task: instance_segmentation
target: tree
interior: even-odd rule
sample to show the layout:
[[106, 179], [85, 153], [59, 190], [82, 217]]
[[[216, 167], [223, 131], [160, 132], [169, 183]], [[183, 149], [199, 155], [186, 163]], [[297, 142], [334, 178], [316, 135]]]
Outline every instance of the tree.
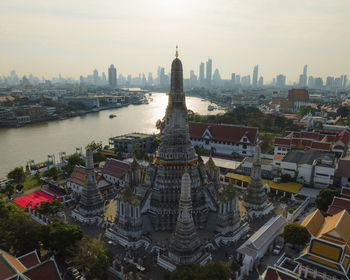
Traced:
[[84, 160], [76, 153], [75, 153], [68, 158], [67, 165], [62, 168], [65, 172], [69, 175], [73, 172], [74, 168], [76, 165], [80, 165], [84, 166], [85, 164]]
[[310, 237], [308, 230], [304, 227], [298, 224], [294, 223], [289, 223], [291, 224], [286, 225], [284, 229], [283, 235], [285, 242], [290, 243], [294, 245], [304, 245], [309, 241]]
[[75, 225], [66, 224], [61, 221], [57, 219], [50, 225], [49, 236], [49, 244], [50, 248], [57, 251], [61, 253], [66, 252], [72, 247], [80, 240], [83, 238], [83, 231], [79, 226]]
[[268, 151], [270, 147], [272, 147], [273, 142], [273, 138], [272, 135], [266, 133], [264, 134], [260, 137], [261, 143], [261, 148], [262, 152], [266, 152]]
[[95, 151], [101, 151], [103, 146], [102, 147], [102, 142], [95, 143], [97, 142], [93, 141], [91, 142], [86, 146], [89, 148], [94, 150]]
[[342, 106], [338, 108], [337, 111], [337, 115], [339, 115], [344, 118], [345, 117], [346, 117], [350, 114], [350, 110], [348, 106]]
[[202, 266], [198, 263], [194, 263], [184, 264], [177, 266], [175, 270], [171, 272], [166, 272], [164, 276], [164, 280], [208, 280], [206, 279], [215, 280], [228, 280], [230, 277], [230, 269], [226, 263], [219, 261], [215, 261], [208, 264]]
[[112, 262], [113, 256], [113, 252], [106, 248], [104, 246], [102, 242], [96, 239], [91, 238], [91, 237], [87, 235], [82, 239], [80, 240], [72, 250], [73, 258], [73, 262], [77, 265], [82, 267], [92, 278], [105, 279], [107, 278], [106, 275], [108, 269]]
[[12, 180], [15, 184], [19, 184], [24, 182], [25, 180], [25, 174], [23, 168], [24, 167], [16, 167], [15, 169], [8, 173], [7, 177]]
[[1, 189], [1, 192], [7, 195], [8, 199], [12, 199], [11, 198], [15, 191], [15, 189], [12, 183], [8, 182], [7, 182], [4, 188]]
[[53, 167], [48, 170], [44, 172], [44, 176], [51, 178], [54, 180], [57, 180], [59, 172], [57, 168], [58, 167], [53, 166], [55, 167]]
[[16, 255], [22, 255], [32, 250], [40, 248], [40, 241], [45, 240], [45, 229], [48, 227], [39, 224], [33, 221], [28, 213], [26, 213], [23, 209], [10, 204], [6, 205], [3, 200], [0, 200], [0, 248], [1, 248], [7, 251], [12, 251]]
[[93, 154], [93, 159], [94, 163], [98, 163], [102, 162], [106, 160], [106, 156], [100, 151], [97, 152]]
[[316, 110], [316, 109], [310, 106], [301, 106], [299, 110], [299, 114], [302, 116], [304, 116], [310, 113], [313, 115], [315, 114]]
[[323, 188], [325, 189], [321, 189], [316, 197], [315, 201], [317, 208], [323, 211], [327, 211], [330, 204], [332, 203], [334, 196], [339, 196], [340, 194], [337, 190], [330, 188]]

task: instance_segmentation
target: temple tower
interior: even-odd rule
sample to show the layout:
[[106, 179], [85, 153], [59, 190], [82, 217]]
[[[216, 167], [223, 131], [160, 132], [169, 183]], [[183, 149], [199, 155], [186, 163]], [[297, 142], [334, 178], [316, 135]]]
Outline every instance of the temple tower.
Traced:
[[248, 209], [248, 215], [250, 211], [255, 216], [265, 215], [272, 210], [272, 205], [268, 203], [267, 196], [265, 191], [263, 187], [261, 176], [261, 151], [259, 146], [257, 145], [254, 150], [254, 156], [251, 174], [251, 179], [248, 185], [247, 190], [244, 196], [244, 206]]
[[185, 102], [185, 95], [183, 91], [183, 73], [182, 64], [178, 56], [178, 50], [171, 66], [171, 88], [168, 99], [168, 104], [164, 120], [165, 123], [162, 132], [162, 140], [156, 154], [156, 159], [148, 166], [146, 177], [146, 183], [152, 191], [150, 204], [150, 208], [148, 212], [155, 230], [174, 230], [178, 213], [178, 209], [180, 193], [181, 179], [186, 167], [191, 177], [191, 192], [193, 207], [192, 211], [194, 222], [197, 227], [204, 227], [206, 222], [208, 209], [207, 209], [203, 187], [204, 182], [200, 174], [200, 168], [205, 168], [198, 161], [194, 148], [191, 144], [187, 119], [187, 108]]
[[177, 219], [176, 228], [169, 245], [169, 251], [168, 255], [170, 259], [174, 262], [178, 264], [183, 263], [196, 262], [202, 256], [202, 252], [201, 243], [196, 231], [193, 218], [191, 213], [192, 209], [191, 190], [191, 179], [189, 173], [185, 172], [183, 175], [181, 181], [181, 192], [179, 204], [179, 213]]
[[86, 150], [86, 175], [85, 186], [82, 190], [81, 197], [77, 208], [72, 211], [72, 217], [82, 222], [87, 223], [98, 223], [102, 221], [102, 215], [104, 212], [104, 202], [102, 196], [97, 187], [94, 168], [93, 157], [93, 150], [88, 147]]

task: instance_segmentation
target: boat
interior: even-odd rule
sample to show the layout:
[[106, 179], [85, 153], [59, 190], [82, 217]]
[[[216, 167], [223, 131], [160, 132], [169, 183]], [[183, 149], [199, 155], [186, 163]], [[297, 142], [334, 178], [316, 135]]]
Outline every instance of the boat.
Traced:
[[116, 117], [116, 115], [114, 114], [110, 114], [109, 117], [110, 119]]
[[211, 111], [212, 111], [216, 108], [214, 106], [210, 104], [209, 106], [208, 104], [208, 110]]

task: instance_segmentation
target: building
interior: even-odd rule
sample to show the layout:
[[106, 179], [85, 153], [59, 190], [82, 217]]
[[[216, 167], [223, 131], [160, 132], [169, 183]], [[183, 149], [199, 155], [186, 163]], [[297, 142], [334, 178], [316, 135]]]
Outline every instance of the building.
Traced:
[[109, 182], [115, 185], [116, 186], [124, 187], [125, 185], [126, 174], [127, 174], [129, 168], [129, 164], [119, 160], [111, 158], [107, 158], [106, 162], [102, 169], [101, 170], [101, 175]]
[[207, 62], [206, 63], [206, 84], [209, 88], [210, 87], [212, 78], [212, 59], [209, 58]]
[[64, 104], [73, 103], [81, 103], [87, 106], [89, 109], [96, 108], [100, 107], [99, 98], [95, 97], [65, 97], [62, 99], [62, 103]]
[[135, 151], [135, 149], [139, 149], [139, 152], [144, 152], [149, 153], [153, 152], [153, 148], [152, 143], [156, 136], [154, 134], [150, 134], [138, 133], [134, 132], [136, 133], [131, 133], [115, 137], [110, 138], [109, 141], [109, 145], [113, 145], [115, 152], [119, 152], [131, 154], [133, 155]]
[[205, 63], [201, 62], [199, 68], [199, 84], [201, 87], [205, 86], [204, 80], [205, 82], [204, 69], [204, 64]]
[[350, 138], [350, 134], [346, 131], [339, 132], [334, 134], [326, 134], [319, 132], [314, 132], [302, 131], [300, 132], [286, 131], [284, 137], [276, 137], [274, 140], [274, 154], [286, 155], [290, 150], [295, 148], [310, 149], [318, 150], [323, 151], [331, 151], [336, 153], [340, 155], [347, 151], [347, 147], [349, 143]]
[[244, 156], [249, 156], [253, 155], [253, 149], [257, 142], [259, 133], [257, 128], [236, 125], [222, 124], [211, 124], [205, 123], [189, 122], [189, 132], [192, 145], [209, 150], [214, 150], [214, 153], [218, 155], [231, 156], [234, 154], [238, 154]]
[[335, 172], [335, 154], [330, 152], [326, 152], [318, 150], [312, 149], [305, 150], [303, 149], [293, 149], [288, 152], [284, 157], [279, 167], [281, 174], [287, 174], [296, 179], [297, 182], [311, 186], [316, 187], [322, 188], [327, 187], [333, 185], [333, 181]]
[[22, 256], [18, 257], [13, 256], [6, 252], [0, 249], [0, 279], [15, 279], [38, 280], [62, 280], [61, 274], [53, 257], [42, 262], [40, 260], [36, 250], [28, 253]]
[[253, 165], [251, 171], [251, 179], [245, 192], [243, 198], [243, 204], [246, 208], [249, 216], [256, 218], [262, 216], [266, 215], [273, 210], [273, 205], [268, 202], [267, 195], [263, 187], [261, 173], [261, 151], [259, 146], [257, 145], [254, 150], [254, 154]]
[[298, 268], [298, 274], [301, 279], [310, 279], [311, 277], [314, 279], [350, 279], [349, 267], [350, 263], [350, 249], [349, 245], [350, 239], [350, 229], [349, 225], [350, 221], [350, 214], [345, 210], [342, 211], [333, 216], [324, 217], [321, 212], [317, 209], [305, 218], [302, 224], [307, 229], [311, 236], [310, 242], [299, 257], [295, 260], [300, 264]]
[[287, 222], [283, 216], [279, 215], [272, 218], [267, 222], [246, 241], [237, 249], [238, 260], [242, 263], [243, 269], [243, 274], [248, 275], [257, 266], [264, 255], [269, 251], [271, 251], [277, 238], [284, 228]]
[[281, 74], [279, 75], [277, 75], [276, 80], [276, 86], [279, 87], [285, 87], [286, 85], [286, 76]]
[[75, 219], [83, 223], [92, 224], [99, 224], [103, 222], [102, 214], [104, 213], [104, 202], [101, 194], [98, 189], [95, 174], [93, 160], [93, 150], [87, 147], [86, 154], [86, 173], [85, 186], [82, 190], [81, 196], [77, 207], [72, 211], [71, 216]]
[[[332, 216], [337, 214], [342, 211], [345, 210], [349, 213], [350, 209], [350, 200], [349, 198], [341, 197], [334, 197], [332, 202], [329, 206], [327, 212], [327, 214]], [[348, 190], [349, 192], [349, 189]]]
[[308, 106], [309, 104], [309, 95], [307, 90], [305, 89], [290, 89], [288, 93], [288, 97], [287, 98], [277, 97], [272, 98], [272, 104], [275, 105], [278, 110], [284, 112], [298, 112], [301, 106]]
[[108, 81], [109, 85], [112, 89], [116, 89], [117, 87], [117, 71], [113, 64], [112, 63], [108, 70]]
[[257, 84], [258, 80], [258, 66], [257, 64], [254, 68], [253, 73], [252, 86], [255, 88], [257, 88], [258, 82]]
[[337, 174], [340, 178], [340, 186], [350, 188], [350, 157], [345, 157], [339, 159], [337, 167]]

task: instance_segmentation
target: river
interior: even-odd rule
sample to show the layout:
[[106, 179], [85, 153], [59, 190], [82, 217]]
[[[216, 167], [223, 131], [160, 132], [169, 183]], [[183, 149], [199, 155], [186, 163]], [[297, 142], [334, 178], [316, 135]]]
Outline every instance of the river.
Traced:
[[[84, 147], [93, 140], [97, 142], [102, 141], [103, 145], [108, 145], [108, 138], [132, 132], [157, 133], [155, 125], [156, 121], [164, 116], [168, 100], [168, 96], [164, 93], [152, 93], [153, 100], [149, 104], [137, 105], [131, 105], [122, 108], [105, 110], [64, 120], [60, 120], [34, 124], [18, 128], [0, 128], [0, 178], [6, 176], [7, 173], [17, 166], [25, 166], [28, 161], [33, 159], [35, 163], [46, 161], [48, 155], [55, 154], [56, 162], [59, 157], [59, 152], [65, 152], [70, 155], [75, 152], [77, 147]], [[186, 97], [187, 108], [201, 114], [216, 114], [223, 111], [218, 110], [208, 111], [209, 101], [203, 101], [199, 98], [195, 97]], [[108, 118], [110, 114], [114, 114], [118, 116], [112, 119]]]

